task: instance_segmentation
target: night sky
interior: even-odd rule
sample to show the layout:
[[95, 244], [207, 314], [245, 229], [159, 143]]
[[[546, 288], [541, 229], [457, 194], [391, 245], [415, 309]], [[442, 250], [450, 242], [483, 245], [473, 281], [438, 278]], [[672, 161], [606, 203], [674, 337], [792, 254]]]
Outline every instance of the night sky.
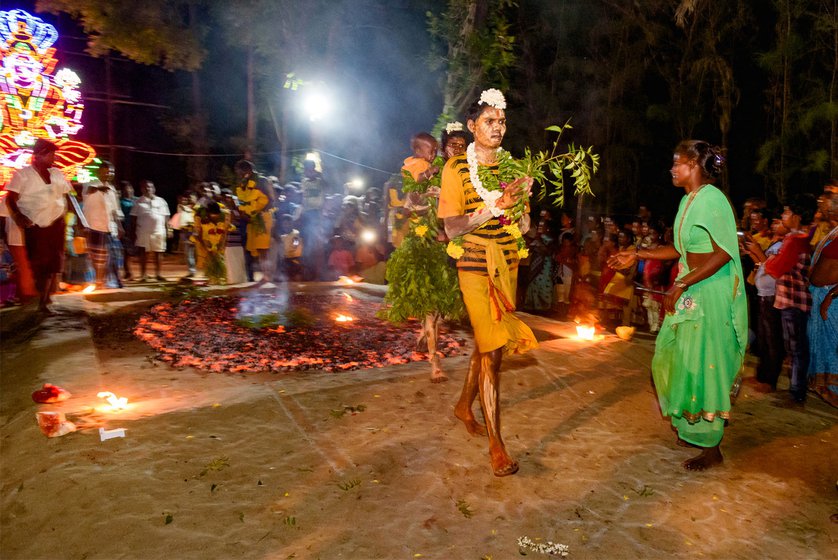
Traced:
[[[425, 5], [411, 2], [408, 7], [386, 7], [387, 13], [367, 13], [368, 25], [360, 17], [349, 33], [335, 65], [339, 69], [322, 80], [332, 94], [333, 117], [315, 124], [313, 140], [321, 150], [378, 169], [396, 173], [409, 153], [410, 136], [433, 126], [442, 104], [439, 76], [429, 73], [425, 64], [428, 37], [425, 26]], [[125, 102], [113, 105], [117, 177], [137, 183], [144, 178], [152, 179], [169, 202], [188, 185], [185, 158], [144, 152], [187, 153], [190, 148], [172, 137], [168, 129], [172, 120], [190, 111], [190, 74], [170, 71], [135, 63], [120, 55], [111, 57], [114, 97]], [[209, 112], [210, 153], [231, 155], [210, 158], [210, 179], [218, 180], [223, 166], [231, 167], [237, 160], [236, 137], [244, 137], [246, 125], [244, 62], [239, 53], [225, 47], [221, 40], [212, 43], [201, 73], [206, 106]], [[33, 2], [0, 2], [3, 11], [20, 7], [58, 28], [57, 68], [70, 67], [82, 77], [81, 90], [86, 102], [82, 130], [76, 138], [92, 144], [104, 158], [108, 151], [105, 61], [85, 54], [85, 35], [69, 16], [35, 12]], [[276, 173], [279, 147], [268, 110], [261, 110], [258, 125], [259, 145], [255, 159], [259, 168], [266, 173]], [[363, 177], [368, 185], [383, 183], [389, 175], [324, 156], [325, 171], [333, 182], [340, 183], [355, 177]], [[303, 153], [311, 146], [312, 132], [308, 119], [301, 115], [293, 98], [288, 101], [290, 134], [289, 147], [293, 153]], [[277, 109], [289, 93], [276, 83], [276, 97], [270, 100]], [[263, 108], [268, 101], [263, 94], [256, 100]], [[372, 24], [386, 20], [386, 26]]]

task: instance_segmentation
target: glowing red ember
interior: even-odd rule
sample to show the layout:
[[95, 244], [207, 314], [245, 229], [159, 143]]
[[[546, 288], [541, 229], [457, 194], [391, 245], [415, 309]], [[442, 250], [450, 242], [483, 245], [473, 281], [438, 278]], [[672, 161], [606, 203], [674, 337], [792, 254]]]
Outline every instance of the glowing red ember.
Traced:
[[[244, 302], [243, 298], [228, 296], [156, 305], [138, 321], [134, 334], [159, 352], [159, 359], [169, 362], [176, 367], [193, 367], [220, 372], [246, 372], [319, 370], [338, 371], [377, 367], [426, 360], [428, 354], [415, 351], [420, 323], [413, 321], [397, 327], [375, 316], [382, 304], [356, 297], [348, 301], [344, 295], [320, 294], [296, 294], [289, 297], [285, 313], [273, 314], [271, 323], [267, 325], [264, 317], [243, 321], [236, 317]], [[438, 350], [442, 356], [462, 355], [466, 352], [464, 339], [440, 332]], [[351, 318], [351, 322], [336, 322], [337, 315]]]

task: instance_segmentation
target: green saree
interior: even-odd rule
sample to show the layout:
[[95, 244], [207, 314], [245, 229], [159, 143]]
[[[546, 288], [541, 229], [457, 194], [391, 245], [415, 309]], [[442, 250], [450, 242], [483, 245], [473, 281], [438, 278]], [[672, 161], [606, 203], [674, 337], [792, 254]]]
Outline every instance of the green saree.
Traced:
[[690, 272], [687, 262], [687, 252], [702, 253], [712, 252], [711, 239], [732, 258], [710, 277], [689, 287], [676, 302], [675, 313], [666, 315], [657, 339], [652, 371], [662, 414], [669, 416], [681, 439], [697, 446], [712, 447], [719, 444], [723, 435], [725, 420], [730, 417], [730, 390], [742, 364], [747, 342], [747, 307], [733, 211], [726, 196], [713, 185], [706, 185], [682, 199], [674, 224], [674, 246], [680, 255], [678, 279]]

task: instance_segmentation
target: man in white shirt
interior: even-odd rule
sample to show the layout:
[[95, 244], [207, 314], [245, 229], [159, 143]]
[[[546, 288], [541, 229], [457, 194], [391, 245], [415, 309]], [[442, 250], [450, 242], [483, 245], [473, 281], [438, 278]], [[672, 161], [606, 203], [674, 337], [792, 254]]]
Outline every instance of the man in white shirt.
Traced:
[[22, 231], [11, 217], [4, 197], [0, 203], [0, 217], [5, 218], [5, 239], [13, 260], [15, 268], [14, 276], [16, 287], [16, 296], [21, 303], [25, 304], [36, 299], [38, 295], [35, 286], [27, 254]]
[[121, 246], [118, 241], [122, 231], [121, 223], [123, 216], [113, 182], [114, 174], [113, 166], [104, 160], [97, 171], [97, 178], [86, 185], [83, 194], [83, 209], [89, 225], [87, 240], [87, 246], [96, 274], [96, 290], [105, 287], [106, 274], [109, 268], [114, 273], [118, 287], [123, 287], [119, 277], [119, 259], [121, 255]]
[[39, 312], [50, 314], [51, 295], [57, 286], [58, 275], [62, 272], [63, 266], [65, 235], [65, 216], [67, 209], [67, 196], [72, 188], [70, 184], [58, 169], [51, 167], [54, 162], [57, 146], [48, 140], [38, 139], [33, 147], [32, 164], [16, 172], [7, 186], [6, 202], [10, 216], [23, 232], [27, 252], [39, 297]]
[[154, 256], [156, 280], [161, 283], [167, 281], [161, 274], [161, 265], [160, 256], [166, 249], [168, 219], [170, 215], [168, 204], [163, 198], [155, 196], [155, 185], [149, 180], [144, 180], [141, 184], [141, 191], [143, 196], [137, 199], [130, 214], [135, 218], [135, 246], [137, 247], [140, 266], [140, 282], [147, 282], [146, 270], [147, 253], [152, 252]]

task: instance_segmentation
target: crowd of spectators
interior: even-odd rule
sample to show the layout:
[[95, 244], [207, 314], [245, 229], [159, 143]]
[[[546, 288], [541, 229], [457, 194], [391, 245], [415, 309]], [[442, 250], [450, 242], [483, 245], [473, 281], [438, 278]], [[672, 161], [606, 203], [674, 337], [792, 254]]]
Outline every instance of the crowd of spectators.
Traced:
[[[190, 276], [203, 274], [213, 283], [307, 281], [332, 281], [344, 276], [372, 283], [384, 283], [384, 265], [387, 253], [380, 189], [371, 188], [359, 196], [343, 193], [343, 185], [334, 189], [309, 160], [305, 162], [301, 180], [282, 185], [276, 178], [260, 175], [249, 161], [237, 164], [240, 181], [234, 188], [223, 188], [216, 182], [199, 183], [179, 197], [176, 211], [169, 221], [171, 243], [170, 250], [183, 254]], [[223, 265], [226, 274], [218, 275], [217, 264]], [[213, 264], [213, 254], [223, 255]], [[207, 274], [207, 267], [212, 269], [213, 274]]]
[[[174, 206], [157, 194], [153, 181], [141, 180], [138, 197], [129, 181], [114, 182], [114, 168], [106, 161], [88, 183], [73, 182], [70, 194], [83, 212], [68, 211], [65, 217], [64, 263], [60, 286], [62, 290], [121, 288], [127, 283], [157, 283], [181, 279], [164, 276], [161, 260], [164, 254], [177, 255], [187, 267], [186, 278], [217, 284], [238, 284], [246, 282], [331, 281], [345, 275], [361, 281], [383, 284], [388, 245], [386, 208], [382, 208], [381, 190], [374, 187], [359, 195], [346, 194], [344, 184], [334, 188], [315, 167], [313, 162], [305, 161], [300, 179], [283, 185], [274, 177], [261, 176], [249, 162], [240, 162], [247, 172], [239, 174], [239, 182], [223, 189], [217, 182], [197, 183], [178, 196]], [[1, 203], [0, 304], [5, 306], [29, 300], [35, 294], [24, 251], [13, 250], [23, 246], [22, 236]], [[79, 215], [89, 218], [83, 224]]]
[[[534, 226], [526, 235], [529, 258], [521, 261], [519, 278], [518, 307], [523, 310], [563, 319], [589, 318], [592, 314], [601, 325], [613, 327], [620, 324], [642, 326], [654, 334], [659, 329], [662, 297], [671, 286], [675, 278], [677, 261], [640, 260], [638, 265], [629, 270], [615, 270], [607, 264], [608, 256], [630, 247], [651, 248], [672, 243], [672, 228], [666, 220], [653, 217], [645, 205], [641, 205], [636, 215], [586, 216], [580, 229], [570, 214], [562, 212], [557, 220], [549, 210], [541, 210]], [[756, 293], [753, 270], [755, 258], [761, 263], [767, 259], [755, 253], [753, 243], [764, 250], [783, 239], [789, 226], [789, 212], [798, 212], [801, 223], [793, 229], [797, 234], [805, 236], [810, 250], [834, 227], [824, 210], [835, 187], [829, 185], [818, 200], [801, 197], [775, 210], [767, 209], [764, 200], [750, 199], [744, 204], [740, 221], [741, 258], [751, 289]]]
[[638, 325], [654, 333], [658, 331], [661, 320], [661, 304], [663, 296], [674, 280], [676, 261], [642, 260], [629, 270], [615, 270], [607, 265], [608, 257], [629, 247], [652, 248], [671, 242], [672, 232], [663, 220], [653, 218], [645, 205], [640, 205], [636, 216], [587, 216], [579, 227], [572, 216], [563, 211], [556, 220], [548, 210], [542, 210], [526, 237], [529, 257], [521, 262], [519, 276], [518, 307], [525, 311], [589, 323], [593, 322], [611, 328], [620, 325]]
[[[838, 243], [828, 243], [838, 236], [838, 181], [827, 184], [819, 198], [798, 195], [778, 208], [769, 208], [763, 199], [748, 199], [739, 214], [740, 255], [749, 303], [749, 354], [758, 358], [757, 375], [751, 380], [761, 392], [774, 392], [784, 363], [788, 363], [792, 403], [802, 404], [811, 385], [807, 372], [826, 370], [824, 364], [814, 364], [817, 359], [833, 360], [838, 337], [834, 323], [835, 311], [828, 311], [836, 292], [835, 263], [838, 258]], [[544, 210], [527, 236], [529, 258], [522, 261], [519, 274], [518, 307], [524, 311], [613, 329], [625, 325], [655, 334], [661, 328], [663, 298], [677, 276], [677, 261], [640, 260], [629, 270], [615, 270], [608, 265], [608, 256], [634, 246], [641, 250], [672, 243], [672, 229], [641, 206], [635, 217], [587, 216], [579, 228], [565, 212], [557, 222]], [[832, 390], [817, 391], [830, 403], [838, 407], [838, 395]], [[822, 265], [815, 270], [812, 259], [819, 259]], [[817, 294], [823, 291], [813, 305], [812, 294]], [[822, 385], [835, 388], [834, 380]]]

